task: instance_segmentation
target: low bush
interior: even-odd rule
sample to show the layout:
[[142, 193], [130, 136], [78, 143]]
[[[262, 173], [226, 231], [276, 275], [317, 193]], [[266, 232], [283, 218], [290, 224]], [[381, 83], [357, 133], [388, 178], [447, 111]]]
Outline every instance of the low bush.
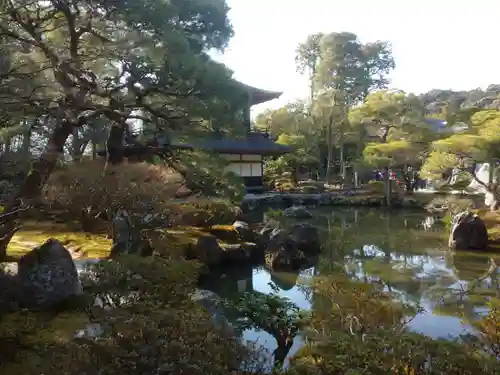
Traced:
[[101, 162], [89, 162], [77, 165], [55, 172], [49, 181], [44, 191], [44, 198], [49, 207], [67, 211], [74, 218], [80, 220], [85, 231], [92, 231], [99, 217], [110, 218], [118, 208], [126, 210], [136, 222], [140, 222], [146, 215], [151, 214], [161, 218], [164, 223], [172, 225], [207, 225], [234, 220], [238, 212], [231, 200], [226, 200], [224, 196], [217, 198], [201, 198], [193, 196], [187, 198], [175, 199], [179, 190], [185, 186], [186, 181], [181, 174], [169, 168], [163, 166], [139, 163], [108, 167], [105, 171]]
[[204, 197], [213, 197], [226, 199], [233, 203], [239, 203], [243, 198], [245, 191], [242, 178], [231, 172], [226, 172], [228, 161], [224, 159], [218, 154], [198, 151], [185, 151], [180, 154], [178, 162], [176, 164], [178, 169], [182, 171], [186, 181], [186, 185], [195, 192], [201, 192]]
[[437, 197], [431, 200], [426, 206], [426, 210], [432, 213], [440, 213], [445, 215], [444, 219], [445, 223], [449, 224], [454, 216], [460, 212], [474, 209], [476, 205], [473, 200], [466, 198], [462, 198], [455, 196], [446, 196], [444, 197]]

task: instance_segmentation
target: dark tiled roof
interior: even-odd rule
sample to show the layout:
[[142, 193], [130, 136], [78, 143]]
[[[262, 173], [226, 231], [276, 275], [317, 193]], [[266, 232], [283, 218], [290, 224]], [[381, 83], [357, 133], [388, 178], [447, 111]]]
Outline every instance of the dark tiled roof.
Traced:
[[259, 133], [252, 133], [243, 139], [232, 139], [228, 138], [214, 139], [206, 139], [202, 141], [190, 143], [173, 143], [172, 146], [176, 148], [213, 150], [222, 153], [229, 153], [263, 155], [271, 156], [274, 155], [281, 155], [292, 151], [291, 147], [279, 144], [266, 137], [266, 135]]
[[269, 91], [250, 86], [238, 81], [235, 81], [239, 86], [251, 95], [250, 102], [251, 106], [260, 104], [278, 98], [284, 93], [282, 92]]

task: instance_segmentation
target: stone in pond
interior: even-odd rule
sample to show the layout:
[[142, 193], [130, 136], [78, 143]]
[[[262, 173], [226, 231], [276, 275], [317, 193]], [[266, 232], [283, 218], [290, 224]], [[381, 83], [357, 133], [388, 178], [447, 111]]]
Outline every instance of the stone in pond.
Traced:
[[284, 210], [284, 216], [288, 217], [299, 218], [311, 218], [313, 215], [308, 211], [306, 207], [302, 206], [292, 206]]
[[233, 223], [233, 227], [236, 228], [250, 229], [249, 224], [245, 222], [237, 220]]
[[226, 263], [239, 263], [244, 264], [254, 257], [257, 248], [257, 244], [249, 242], [243, 242], [245, 243], [233, 244], [225, 244], [221, 245], [223, 250], [221, 262]]
[[475, 250], [483, 250], [487, 248], [488, 244], [488, 234], [486, 226], [483, 220], [477, 215], [469, 211], [465, 211], [456, 215], [453, 219], [452, 224], [452, 228], [449, 239], [449, 247], [459, 250], [466, 250], [470, 249]]
[[41, 245], [25, 255], [19, 260], [18, 276], [20, 287], [20, 301], [23, 306], [34, 308], [49, 308], [73, 297], [82, 295], [82, 287], [79, 279], [77, 270], [70, 253], [58, 240], [51, 238]]

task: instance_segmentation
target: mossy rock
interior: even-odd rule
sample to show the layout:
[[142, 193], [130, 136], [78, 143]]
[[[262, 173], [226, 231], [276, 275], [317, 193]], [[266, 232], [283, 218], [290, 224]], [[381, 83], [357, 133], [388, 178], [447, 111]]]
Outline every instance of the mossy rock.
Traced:
[[207, 232], [215, 236], [220, 240], [230, 244], [236, 243], [240, 243], [242, 240], [239, 233], [234, 226], [230, 225], [215, 225], [207, 229]]
[[[221, 260], [242, 259], [244, 258], [235, 254], [240, 253], [249, 254], [248, 258], [253, 255], [256, 245], [240, 238], [239, 234], [233, 226], [225, 225], [217, 225], [209, 228], [187, 227], [178, 227], [165, 230], [167, 235], [168, 241], [171, 245], [172, 249], [168, 250], [172, 253], [183, 254], [189, 254], [191, 258], [200, 259], [203, 257], [198, 257], [196, 253], [200, 250], [197, 247], [201, 237], [215, 237], [216, 241], [220, 248], [220, 256]], [[228, 253], [234, 253], [234, 256]]]

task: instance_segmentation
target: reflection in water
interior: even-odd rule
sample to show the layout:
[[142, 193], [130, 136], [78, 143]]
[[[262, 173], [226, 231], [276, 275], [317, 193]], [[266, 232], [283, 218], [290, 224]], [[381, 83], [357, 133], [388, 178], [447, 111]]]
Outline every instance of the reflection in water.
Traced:
[[284, 291], [288, 291], [292, 289], [296, 286], [299, 275], [299, 273], [292, 273], [274, 272], [270, 272], [270, 279], [273, 284], [278, 287], [278, 290]]
[[[321, 308], [321, 304], [307, 285], [307, 280], [318, 274], [327, 275], [338, 271], [341, 264], [347, 275], [365, 282], [378, 283], [401, 300], [423, 310], [409, 324], [409, 328], [435, 338], [453, 336], [473, 332], [470, 323], [487, 310], [487, 305], [491, 296], [500, 296], [500, 271], [498, 265], [500, 261], [489, 254], [451, 252], [446, 248], [447, 240], [444, 227], [433, 218], [429, 218], [421, 213], [403, 212], [392, 214], [388, 211], [367, 209], [357, 210], [349, 209], [341, 210], [318, 211], [316, 217], [310, 221], [321, 230], [325, 250], [313, 267], [296, 274], [269, 272], [263, 268], [237, 270], [210, 280], [203, 286], [229, 299], [238, 297], [242, 290], [271, 294], [277, 289], [279, 296], [288, 298], [304, 309]], [[257, 341], [272, 351], [276, 345], [272, 337], [264, 332], [248, 331], [243, 334], [247, 340]], [[296, 338], [290, 356], [301, 346], [300, 338]]]

